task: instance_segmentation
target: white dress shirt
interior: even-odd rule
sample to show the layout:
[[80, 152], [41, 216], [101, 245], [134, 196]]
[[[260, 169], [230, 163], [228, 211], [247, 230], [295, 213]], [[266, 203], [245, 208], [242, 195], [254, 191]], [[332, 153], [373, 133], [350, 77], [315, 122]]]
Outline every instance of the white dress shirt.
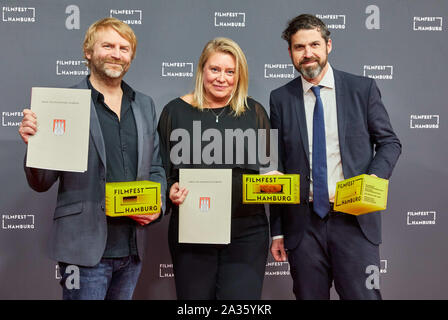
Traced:
[[[327, 171], [327, 175], [329, 202], [334, 202], [336, 183], [344, 179], [340, 152], [338, 130], [336, 96], [333, 71], [332, 66], [328, 64], [329, 68], [321, 81], [318, 85], [323, 86], [320, 91], [324, 112], [324, 116], [326, 139]], [[306, 119], [309, 149], [309, 154], [310, 172], [312, 172], [312, 156], [313, 134], [313, 115], [316, 99], [311, 87], [315, 85], [307, 81], [301, 76], [302, 84]], [[313, 179], [311, 174], [309, 201], [313, 201]], [[273, 240], [283, 238], [283, 234], [272, 237]]]
[[[336, 183], [344, 179], [339, 145], [336, 98], [333, 70], [329, 63], [329, 68], [319, 84], [321, 87], [320, 94], [323, 104], [326, 139], [327, 171], [328, 193], [330, 202], [334, 202]], [[315, 85], [307, 81], [302, 77], [302, 82], [306, 119], [308, 137], [310, 170], [312, 173], [313, 116], [316, 98], [310, 87]], [[311, 174], [310, 191], [309, 200], [313, 201], [313, 183]]]

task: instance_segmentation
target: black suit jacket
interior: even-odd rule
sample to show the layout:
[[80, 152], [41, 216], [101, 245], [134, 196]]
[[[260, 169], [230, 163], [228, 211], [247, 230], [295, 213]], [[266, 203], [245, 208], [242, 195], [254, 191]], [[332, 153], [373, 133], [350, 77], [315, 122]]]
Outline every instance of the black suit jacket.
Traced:
[[[342, 166], [345, 179], [362, 174], [373, 174], [385, 179], [389, 178], [401, 152], [401, 144], [393, 130], [386, 110], [381, 100], [380, 92], [374, 80], [369, 78], [354, 75], [333, 69], [334, 75], [336, 95], [338, 130]], [[280, 168], [284, 173], [300, 173], [300, 205], [271, 205], [270, 212], [271, 236], [284, 235], [286, 249], [294, 249], [300, 242], [308, 222], [310, 178], [309, 149], [308, 138], [301, 77], [298, 77], [285, 85], [271, 92], [270, 101], [270, 117], [272, 129], [278, 129]], [[375, 212], [357, 216], [360, 227], [368, 240], [375, 244], [381, 243], [381, 217], [379, 213]]]

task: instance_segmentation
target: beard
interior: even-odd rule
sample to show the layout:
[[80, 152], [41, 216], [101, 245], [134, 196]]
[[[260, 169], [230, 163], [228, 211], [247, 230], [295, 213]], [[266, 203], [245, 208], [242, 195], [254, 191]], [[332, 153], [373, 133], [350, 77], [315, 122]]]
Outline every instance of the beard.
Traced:
[[[129, 65], [127, 65], [121, 61], [112, 60], [108, 59], [91, 59], [91, 67], [92, 71], [104, 78], [117, 79], [123, 77], [126, 73]], [[114, 66], [106, 65], [109, 63], [115, 64]]]
[[[324, 56], [326, 57], [322, 60], [317, 58], [309, 58], [307, 59], [305, 58], [301, 61], [296, 69], [301, 75], [307, 79], [314, 79], [318, 77], [319, 76], [326, 65], [328, 60], [327, 57], [329, 56]], [[305, 66], [302, 64], [313, 61], [317, 62], [317, 65], [313, 66]]]

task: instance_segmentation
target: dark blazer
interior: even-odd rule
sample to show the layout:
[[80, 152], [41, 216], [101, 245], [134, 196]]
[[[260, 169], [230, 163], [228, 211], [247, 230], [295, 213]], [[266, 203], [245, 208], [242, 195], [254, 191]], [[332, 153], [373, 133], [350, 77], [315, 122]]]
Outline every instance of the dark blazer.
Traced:
[[[379, 177], [387, 179], [389, 178], [401, 152], [401, 143], [394, 133], [386, 110], [381, 100], [380, 92], [374, 80], [369, 78], [354, 75], [333, 69], [335, 84], [337, 110], [338, 132], [343, 172], [345, 179], [362, 174], [375, 174]], [[271, 92], [270, 101], [270, 117], [272, 129], [278, 129], [279, 145], [280, 170], [285, 173], [300, 173], [300, 205], [271, 205], [270, 212], [271, 235], [284, 235], [285, 249], [294, 249], [300, 242], [308, 222], [310, 177], [309, 150], [308, 137], [303, 96], [302, 79], [298, 77], [281, 87]], [[379, 213], [375, 212], [357, 216], [358, 221], [363, 233], [368, 240], [375, 244], [381, 244], [381, 217]]]
[[[94, 266], [100, 261], [105, 249], [107, 234], [107, 227], [105, 209], [106, 157], [104, 142], [100, 125], [93, 101], [91, 101], [89, 146], [88, 153], [88, 170], [83, 173], [47, 170], [24, 167], [26, 175], [30, 187], [39, 192], [47, 191], [59, 178], [59, 185], [51, 238], [51, 257], [57, 261], [84, 266]], [[154, 104], [150, 97], [136, 91], [135, 98], [131, 104], [135, 119], [138, 139], [138, 163], [137, 180], [148, 180], [161, 183], [163, 208], [165, 208], [166, 178], [159, 152], [159, 140], [157, 130], [157, 119]], [[137, 246], [140, 259], [144, 251], [146, 226], [137, 226]], [[88, 89], [87, 78], [72, 88]]]

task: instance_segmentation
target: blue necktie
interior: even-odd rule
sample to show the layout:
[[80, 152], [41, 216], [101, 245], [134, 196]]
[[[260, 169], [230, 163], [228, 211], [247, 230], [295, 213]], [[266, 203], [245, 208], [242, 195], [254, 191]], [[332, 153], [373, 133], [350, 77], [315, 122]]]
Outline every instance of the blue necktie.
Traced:
[[328, 190], [327, 175], [326, 139], [325, 134], [325, 127], [323, 107], [322, 101], [320, 95], [320, 86], [313, 86], [311, 89], [316, 97], [316, 101], [313, 116], [313, 136], [312, 159], [313, 192], [313, 210], [323, 219], [328, 213], [330, 209]]

